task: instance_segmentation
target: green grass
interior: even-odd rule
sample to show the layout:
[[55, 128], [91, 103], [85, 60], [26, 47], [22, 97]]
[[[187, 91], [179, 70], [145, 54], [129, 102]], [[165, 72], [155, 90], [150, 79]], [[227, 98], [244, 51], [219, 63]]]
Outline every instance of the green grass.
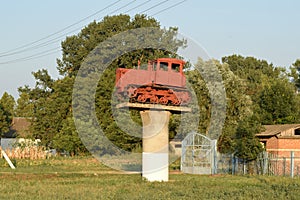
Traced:
[[148, 182], [142, 179], [140, 174], [122, 174], [100, 164], [97, 160], [90, 158], [59, 158], [39, 161], [17, 160], [17, 170], [12, 170], [2, 162], [0, 170], [0, 199], [124, 199], [128, 200], [135, 199], [300, 199], [300, 178], [291, 179], [287, 177], [247, 176], [236, 176], [224, 175], [208, 176], [200, 175], [170, 174], [170, 182]]

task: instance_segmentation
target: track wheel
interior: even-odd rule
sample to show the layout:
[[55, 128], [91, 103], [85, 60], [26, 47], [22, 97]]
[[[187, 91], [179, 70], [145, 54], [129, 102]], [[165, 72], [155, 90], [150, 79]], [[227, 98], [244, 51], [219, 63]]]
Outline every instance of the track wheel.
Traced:
[[136, 97], [136, 89], [138, 89], [134, 86], [130, 86], [127, 90], [128, 97], [131, 98]]
[[177, 99], [175, 100], [174, 101], [173, 99], [172, 104], [176, 106], [180, 105], [180, 101]]
[[145, 103], [147, 99], [145, 96], [146, 95], [139, 95], [137, 100], [139, 101], [137, 102]]
[[159, 100], [159, 103], [163, 105], [167, 105], [168, 101], [169, 100], [165, 97], [161, 97]]
[[150, 103], [156, 104], [160, 102], [159, 101], [158, 97], [154, 95], [154, 97], [153, 95], [150, 99]]

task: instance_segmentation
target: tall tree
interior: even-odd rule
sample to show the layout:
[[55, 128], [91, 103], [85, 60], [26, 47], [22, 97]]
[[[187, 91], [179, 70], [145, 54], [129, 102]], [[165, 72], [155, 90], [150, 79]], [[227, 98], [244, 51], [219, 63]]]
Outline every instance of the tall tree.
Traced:
[[[225, 63], [217, 65], [222, 75], [223, 81], [225, 87], [226, 93], [226, 117], [222, 133], [222, 135], [220, 136], [217, 144], [219, 152], [224, 153], [232, 153], [237, 151], [237, 146], [238, 140], [237, 136], [239, 124], [253, 114], [253, 103], [247, 91], [247, 84], [239, 77], [232, 72], [229, 65]], [[252, 137], [248, 139], [253, 139]]]
[[259, 60], [252, 57], [244, 57], [236, 55], [233, 55], [222, 58], [223, 62], [228, 64], [233, 73], [235, 74], [245, 81], [246, 85], [246, 93], [250, 96], [253, 103], [252, 109], [256, 119], [257, 119], [263, 124], [286, 123], [294, 123], [299, 121], [298, 100], [293, 84], [290, 82], [290, 78], [283, 68], [276, 67], [263, 60]]
[[0, 136], [1, 136], [7, 132], [9, 131], [12, 121], [13, 115], [14, 117], [15, 102], [14, 98], [6, 92], [5, 92], [1, 98], [0, 101]]
[[[40, 70], [33, 74], [36, 80], [36, 85], [33, 89], [23, 88], [23, 91], [30, 95], [30, 100], [34, 105], [34, 110], [32, 128], [34, 136], [42, 139], [42, 142], [49, 147], [67, 150], [76, 154], [81, 153], [78, 151], [84, 151], [73, 123], [69, 122], [72, 118], [72, 98], [73, 84], [78, 71], [82, 63], [89, 53], [100, 43], [112, 36], [127, 30], [143, 27], [160, 27], [159, 23], [153, 18], [148, 17], [144, 15], [137, 15], [133, 18], [127, 15], [119, 15], [115, 16], [108, 16], [99, 22], [92, 22], [82, 30], [79, 34], [68, 37], [62, 43], [62, 58], [57, 60], [58, 70], [62, 78], [54, 81], [49, 75], [46, 70]], [[132, 67], [141, 58], [145, 61], [158, 57], [165, 56], [169, 57], [171, 53], [160, 50], [147, 49], [149, 50], [138, 50], [122, 56], [113, 62], [109, 68], [103, 75], [97, 88], [95, 104], [96, 104], [96, 113], [98, 117], [99, 123], [106, 131], [107, 137], [117, 145], [126, 150], [130, 150], [136, 147], [136, 143], [140, 143], [140, 139], [128, 135], [118, 128], [113, 119], [111, 109], [111, 96], [114, 88], [115, 70], [118, 67]], [[178, 47], [184, 43], [181, 41], [174, 41], [173, 37], [178, 33], [176, 28], [161, 29], [161, 38]], [[88, 125], [89, 121], [80, 122]], [[105, 151], [106, 147], [102, 147], [101, 151]], [[91, 129], [87, 127], [87, 130]], [[94, 132], [94, 130], [89, 131]]]
[[261, 126], [259, 122], [252, 116], [246, 118], [239, 122], [236, 132], [235, 137], [235, 150], [234, 152], [236, 156], [244, 160], [244, 161], [248, 161], [255, 160], [259, 154], [263, 151], [262, 145], [260, 144], [259, 139], [254, 135], [260, 132]]
[[[216, 127], [211, 127], [211, 120], [218, 120], [215, 124], [221, 126], [220, 129], [222, 132], [218, 139], [218, 150], [223, 153], [231, 153], [235, 151], [236, 145], [236, 132], [239, 122], [251, 114], [252, 112], [251, 108], [252, 102], [250, 98], [246, 93], [246, 88], [247, 86], [243, 80], [233, 73], [231, 71], [228, 64], [222, 64], [215, 60], [204, 61], [199, 59], [197, 66], [206, 69], [216, 68], [218, 71], [214, 72], [221, 74], [226, 95], [224, 103], [226, 104], [224, 109], [226, 116], [224, 124], [216, 118], [213, 119], [211, 114], [213, 105], [212, 106], [211, 94], [212, 92], [216, 96], [222, 98], [221, 94], [217, 93], [221, 91], [214, 91], [213, 87], [208, 89], [207, 81], [212, 81], [211, 85], [214, 84], [214, 79], [210, 80], [204, 80], [202, 75], [196, 70], [191, 70], [187, 72], [187, 80], [192, 87], [196, 94], [199, 110], [193, 108], [193, 112], [198, 111], [195, 113], [191, 113], [188, 119], [191, 123], [193, 116], [199, 116], [199, 122], [198, 127], [191, 127], [189, 122], [187, 127], [180, 131], [189, 131], [198, 129], [197, 131], [210, 137], [212, 137], [211, 133], [209, 133], [210, 129], [215, 130]], [[215, 100], [217, 104], [222, 101]], [[205, 71], [202, 73], [209, 73], [209, 71]], [[211, 74], [209, 77], [213, 77]]]
[[11, 120], [8, 114], [5, 110], [1, 104], [0, 105], [0, 137], [4, 136], [2, 135], [9, 131], [10, 123], [11, 125]]
[[274, 67], [273, 65], [264, 60], [259, 60], [253, 57], [245, 57], [238, 55], [231, 55], [233, 56], [222, 57], [222, 62], [228, 64], [231, 71], [235, 74], [242, 79], [246, 81], [247, 88], [246, 89], [247, 94], [250, 95], [253, 101], [257, 101], [259, 99], [260, 91], [268, 84], [270, 79], [277, 79], [282, 74], [283, 68]]
[[50, 148], [53, 148], [53, 143], [52, 141], [55, 135], [60, 132], [63, 126], [64, 121], [71, 115], [71, 107], [73, 79], [68, 77], [61, 79], [55, 81], [51, 79], [46, 70], [42, 70], [34, 73], [37, 82], [36, 87], [29, 90], [28, 93], [32, 102], [34, 105], [34, 109], [31, 129], [33, 133], [33, 137], [41, 139], [43, 144]]
[[69, 152], [71, 156], [75, 155], [79, 155], [87, 152], [80, 139], [78, 136], [72, 117], [67, 117], [67, 119], [63, 120], [63, 124], [62, 127], [57, 134], [56, 133], [52, 140], [53, 144], [53, 147], [59, 152], [65, 151]]
[[34, 108], [34, 104], [33, 103], [30, 99], [30, 95], [26, 92], [23, 89], [23, 92], [21, 87], [19, 91], [20, 94], [18, 99], [17, 100], [17, 105], [15, 111], [16, 118], [17, 117], [25, 117], [29, 118], [33, 117]]
[[296, 94], [295, 93], [295, 88], [293, 84], [286, 79], [278, 79], [280, 78], [273, 80], [269, 86], [264, 88], [261, 93], [259, 103], [261, 110], [260, 114], [262, 119], [263, 119], [262, 123], [267, 124], [279, 124], [300, 123], [300, 115], [299, 102]]
[[[159, 22], [152, 18], [145, 15], [136, 15], [132, 20], [129, 15], [122, 15], [110, 16], [106, 16], [102, 21], [98, 22], [95, 21], [91, 23], [86, 27], [77, 35], [72, 36], [66, 38], [66, 40], [62, 42], [62, 46], [63, 54], [62, 59], [57, 60], [58, 65], [58, 69], [61, 75], [74, 76], [79, 69], [85, 57], [99, 44], [104, 41], [108, 38], [119, 33], [132, 29], [144, 27], [154, 27], [159, 28], [160, 26]], [[114, 63], [124, 67], [132, 66], [134, 62], [136, 64], [140, 58], [145, 59], [143, 61], [148, 61], [149, 56], [142, 56], [143, 51], [136, 51], [141, 55], [133, 55], [132, 53], [128, 55], [131, 59], [130, 61], [124, 63], [124, 59], [119, 59]], [[161, 33], [166, 35], [163, 37], [171, 36], [166, 33], [176, 34], [177, 28], [170, 28], [169, 31], [165, 31]], [[153, 52], [154, 51], [150, 51], [154, 58]], [[170, 43], [172, 39], [171, 37]]]
[[[111, 108], [112, 103], [111, 100], [112, 93], [114, 89], [115, 79], [115, 69], [118, 67], [122, 67], [131, 68], [138, 63], [139, 58], [143, 62], [161, 57], [170, 57], [170, 53], [162, 50], [156, 49], [144, 49], [140, 50], [137, 50], [123, 55], [113, 62], [107, 70], [103, 73], [102, 78], [99, 82], [97, 89], [95, 102], [96, 106], [96, 113], [100, 124], [105, 131], [107, 136], [114, 144], [123, 149], [129, 151], [141, 145], [141, 139], [130, 135], [121, 130], [117, 125], [113, 119]], [[129, 29], [144, 27], [155, 27], [159, 28], [159, 23], [152, 18], [148, 18], [143, 15], [137, 15], [126, 25], [128, 30]], [[175, 49], [179, 48], [185, 42], [174, 39], [177, 33], [177, 29], [171, 27], [168, 31], [163, 29], [157, 34], [160, 34], [161, 39], [169, 44], [173, 44]], [[134, 118], [140, 121], [139, 113], [132, 111]], [[102, 23], [108, 23], [105, 19]], [[105, 28], [110, 27], [106, 25]], [[125, 16], [119, 16], [123, 18]], [[130, 131], [136, 131], [135, 129]]]
[[293, 63], [293, 68], [295, 69], [295, 73], [293, 74], [295, 74], [294, 78], [295, 80], [295, 84], [298, 88], [300, 91], [300, 59], [298, 59], [294, 62], [296, 63]]
[[5, 91], [2, 97], [1, 96], [0, 103], [2, 104], [3, 108], [8, 115], [12, 118], [14, 115], [14, 111], [16, 103], [15, 102], [14, 97], [6, 92]]

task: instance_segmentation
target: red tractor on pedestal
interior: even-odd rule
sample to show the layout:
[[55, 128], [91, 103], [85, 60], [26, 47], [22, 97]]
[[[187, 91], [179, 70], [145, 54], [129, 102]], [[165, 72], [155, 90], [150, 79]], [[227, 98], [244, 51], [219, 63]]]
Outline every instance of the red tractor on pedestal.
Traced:
[[176, 106], [188, 104], [191, 100], [191, 96], [189, 92], [186, 87], [186, 79], [183, 73], [183, 68], [185, 61], [173, 58], [160, 58], [156, 60], [149, 61], [147, 65], [142, 66], [138, 65], [137, 69], [133, 69], [119, 68], [116, 71], [116, 89], [118, 96], [120, 100], [125, 99], [129, 99], [130, 102], [146, 103], [168, 105]]

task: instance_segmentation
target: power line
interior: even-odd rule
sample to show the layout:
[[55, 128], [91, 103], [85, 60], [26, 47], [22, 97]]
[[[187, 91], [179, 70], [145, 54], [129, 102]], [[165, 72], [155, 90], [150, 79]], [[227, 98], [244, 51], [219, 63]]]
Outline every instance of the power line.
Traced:
[[14, 63], [28, 60], [34, 59], [48, 55], [61, 51], [56, 49], [58, 48], [57, 47], [47, 50], [44, 51], [39, 53], [28, 56], [25, 57], [12, 60], [3, 62], [0, 63], [1, 65]]
[[[26, 48], [24, 50], [25, 45], [23, 45], [23, 49], [4, 55], [0, 55], [0, 57], [9, 56], [22, 53], [28, 51], [35, 49], [34, 50], [44, 47], [56, 42], [60, 41], [60, 38], [64, 37], [68, 34], [72, 33], [79, 30], [83, 28], [82, 26], [81, 28], [77, 28], [69, 32], [63, 34], [57, 37], [53, 38], [52, 39], [39, 44], [33, 45], [35, 46], [30, 46], [31, 45], [32, 45], [43, 40], [44, 39], [40, 39], [34, 42], [31, 42], [30, 45]], [[26, 58], [30, 59], [31, 58], [35, 55], [39, 55], [41, 53], [39, 53], [31, 56], [18, 59], [10, 60], [11, 61], [1, 62], [0, 64], [5, 64], [17, 62], [22, 61]], [[65, 28], [50, 35], [48, 36], [50, 37], [55, 35], [66, 30], [71, 27], [79, 23], [75, 23]], [[113, 11], [113, 12], [117, 12], [117, 11], [122, 9], [128, 6], [136, 1], [137, 0], [134, 0], [119, 8]], [[82, 21], [83, 21], [88, 18], [95, 15], [97, 13], [94, 13], [94, 14], [87, 17], [81, 20]], [[118, 1], [113, 4], [108, 5], [110, 6], [104, 7], [107, 8], [113, 5], [120, 1]], [[98, 13], [104, 9], [101, 9], [101, 10], [97, 12]], [[46, 38], [47, 37], [43, 38], [46, 39]], [[43, 56], [38, 56], [41, 57]]]
[[165, 3], [169, 1], [170, 0], [166, 0], [164, 1], [159, 3], [139, 13], [143, 13], [152, 9]]
[[[65, 33], [57, 37], [53, 38], [52, 39], [36, 45], [32, 46], [32, 45], [37, 43], [41, 41], [51, 37], [70, 28], [70, 27], [74, 26], [79, 23], [99, 13], [105, 9], [114, 5], [120, 1], [122, 0], [119, 0], [114, 3], [109, 5], [99, 11], [77, 22], [72, 24], [67, 27], [48, 36], [33, 42], [29, 43], [27, 49], [26, 47], [25, 49], [26, 45], [24, 45], [21, 47], [15, 49], [15, 50], [23, 48], [22, 50], [17, 51], [9, 53], [8, 53], [5, 55], [0, 55], [0, 57], [10, 56], [13, 55], [18, 54], [34, 49], [36, 49], [44, 47], [56, 42], [60, 41], [60, 39], [58, 38], [64, 37], [68, 34], [79, 30], [83, 28], [84, 27], [78, 28], [67, 33]], [[44, 55], [45, 51], [40, 53], [34, 54], [30, 56], [17, 59], [15, 59], [3, 62], [0, 62], [0, 66], [2, 64], [6, 64], [18, 62], [26, 60], [30, 60], [32, 58], [36, 58], [36, 56], [40, 57], [45, 56], [50, 54], [45, 54]], [[116, 12], [128, 6], [136, 1], [137, 0], [134, 0], [116, 9], [110, 13], [109, 14]], [[52, 48], [51, 50], [47, 50], [46, 52], [53, 50]]]
[[116, 9], [108, 14], [109, 15], [110, 15], [128, 6], [135, 2], [137, 0], [134, 0], [124, 5], [123, 7]]
[[55, 50], [50, 51], [46, 53], [41, 54], [43, 53], [41, 53], [33, 56], [29, 58], [25, 58], [17, 62], [29, 61], [27, 60], [33, 60], [43, 57], [54, 54], [59, 52], [61, 51], [56, 49], [58, 48], [55, 48]]
[[0, 57], [4, 57], [18, 54], [28, 51], [37, 49], [44, 47], [57, 42], [61, 41], [61, 38], [66, 37], [66, 35], [71, 34], [69, 33], [74, 33], [76, 31], [81, 30], [77, 28], [75, 29], [73, 29], [73, 30], [66, 33], [60, 35], [56, 37], [42, 43], [34, 45], [35, 46], [30, 46], [24, 49], [10, 53], [4, 56], [1, 56], [0, 54]]
[[58, 49], [51, 51], [50, 51], [47, 53], [40, 54], [30, 57], [32, 58], [27, 58], [23, 59], [23, 61], [32, 60], [43, 57], [54, 54], [60, 52], [60, 50], [56, 50]]
[[32, 45], [49, 38], [68, 29], [90, 18], [102, 12], [110, 7], [114, 6], [116, 4], [122, 0], [119, 0], [115, 2], [110, 4], [104, 8], [82, 19], [62, 29], [51, 34], [47, 36], [32, 42], [21, 46], [11, 50], [4, 52], [1, 53], [1, 57], [11, 55], [13, 55], [8, 53], [10, 53], [17, 50], [22, 49], [28, 46]]
[[127, 13], [131, 11], [144, 5], [150, 2], [152, 0], [148, 0], [148, 1], [142, 3], [124, 12], [125, 13]]
[[[79, 30], [83, 28], [84, 26], [81, 27], [63, 34], [48, 41], [46, 41], [40, 44], [34, 45], [36, 46], [30, 46], [32, 45], [48, 38], [66, 30], [75, 25], [97, 14], [98, 14], [105, 9], [114, 5], [120, 1], [120, 0], [116, 2], [107, 6], [99, 11], [77, 22], [72, 24], [67, 27], [48, 36], [33, 42], [29, 43], [27, 49], [26, 47], [25, 49], [26, 45], [24, 45], [21, 47], [15, 49], [15, 50], [20, 49], [22, 50], [16, 51], [2, 55], [0, 55], [0, 57], [5, 57], [18, 54], [34, 49], [40, 48], [59, 41], [58, 39], [64, 37], [68, 34], [72, 33]], [[137, 0], [134, 0], [121, 7], [116, 9], [110, 13], [107, 15], [109, 15], [122, 9], [128, 6], [136, 1]]]
[[165, 11], [177, 6], [187, 1], [188, 0], [184, 0], [182, 1], [177, 3], [173, 5], [159, 11], [151, 15], [152, 16], [158, 15], [159, 14]]
[[[114, 3], [109, 5], [93, 14], [75, 23], [48, 36], [33, 42], [29, 43], [29, 47], [26, 48], [22, 50], [14, 52], [9, 54], [10, 55], [18, 54], [23, 52], [44, 47], [56, 42], [60, 41], [60, 39], [58, 38], [64, 37], [68, 34], [72, 33], [81, 29], [82, 29], [82, 27], [79, 29], [73, 30], [69, 32], [61, 35], [52, 39], [36, 45], [30, 47], [30, 45], [32, 45], [46, 39], [51, 37], [70, 28], [70, 27], [74, 26], [79, 23], [99, 13], [105, 9], [114, 5], [120, 1], [120, 0]], [[14, 63], [29, 60], [38, 58], [42, 57], [58, 52], [57, 48], [48, 50], [35, 54], [25, 57], [8, 61], [4, 62], [0, 62], [0, 65], [5, 64]], [[150, 16], [154, 16], [181, 4], [188, 0], [184, 0], [180, 2], [179, 2], [157, 12]], [[170, 0], [165, 0], [165, 1], [158, 3], [143, 11], [142, 12], [142, 13], [148, 11], [165, 3]], [[137, 0], [135, 0], [128, 3], [121, 7], [116, 9], [110, 13], [108, 14], [111, 14], [120, 10], [130, 5], [136, 1]], [[132, 8], [124, 12], [126, 13], [141, 6], [146, 4], [152, 0], [149, 0]], [[54, 50], [57, 50], [54, 52], [50, 52]], [[0, 55], [0, 57], [5, 57], [2, 55]], [[22, 47], [26, 47], [24, 44]], [[14, 49], [20, 49], [21, 47]]]

